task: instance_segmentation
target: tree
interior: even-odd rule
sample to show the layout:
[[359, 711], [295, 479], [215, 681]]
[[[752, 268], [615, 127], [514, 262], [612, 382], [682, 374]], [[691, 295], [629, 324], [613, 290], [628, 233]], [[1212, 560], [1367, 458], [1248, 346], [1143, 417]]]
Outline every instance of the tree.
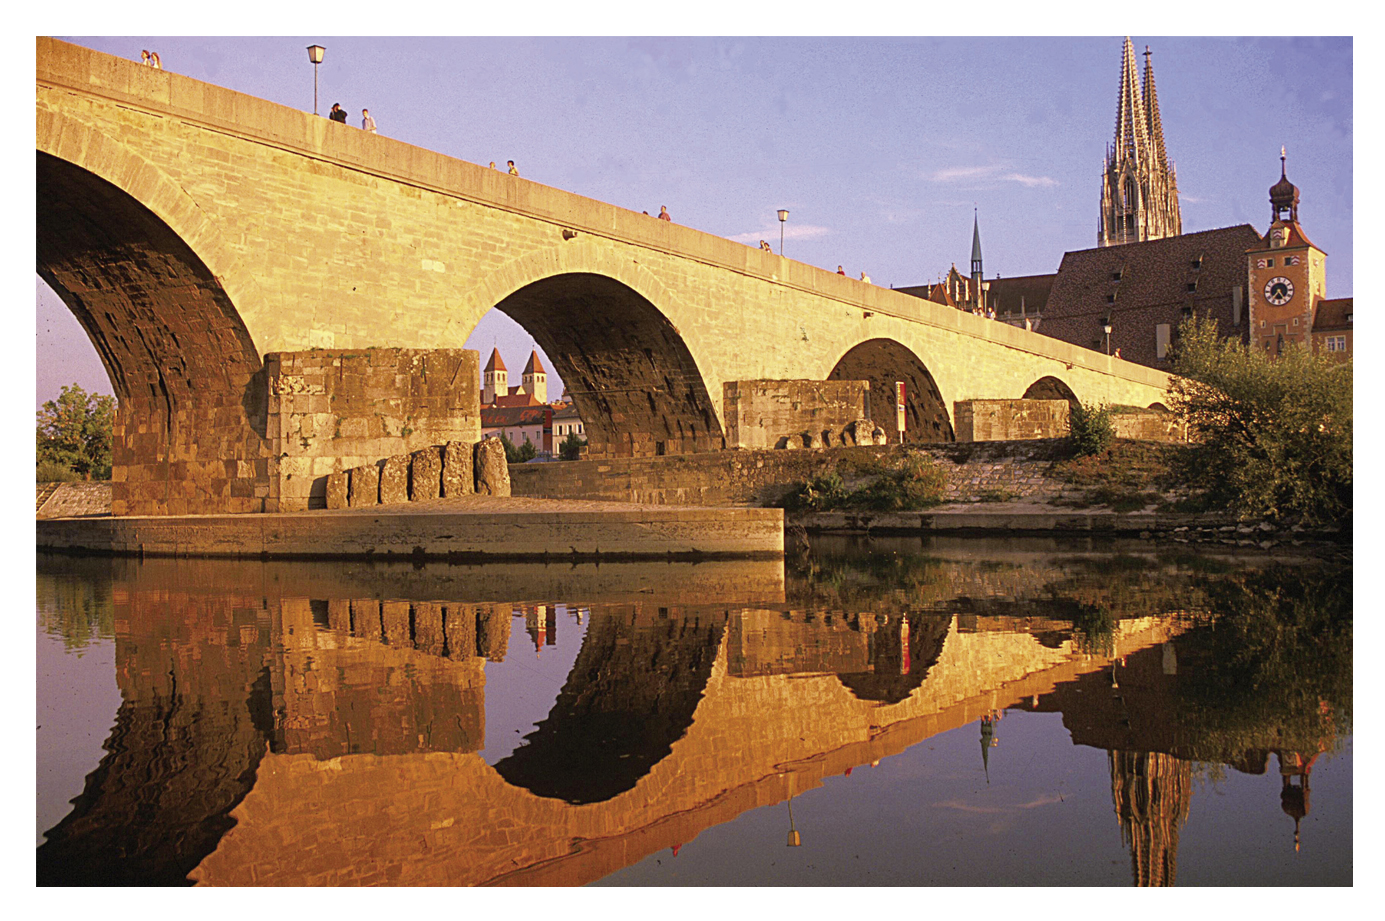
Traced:
[[501, 432], [500, 437], [505, 451], [508, 464], [516, 464], [523, 463], [537, 456], [537, 448], [527, 439], [522, 446], [516, 447], [505, 434]]
[[586, 447], [588, 443], [586, 439], [581, 437], [575, 432], [570, 432], [560, 444], [559, 453], [561, 460], [576, 460], [580, 458], [582, 448]]
[[114, 397], [97, 394], [88, 394], [76, 383], [63, 387], [56, 401], [48, 400], [37, 414], [36, 445], [36, 463], [61, 465], [87, 479], [109, 479], [111, 474], [113, 431], [115, 408]]
[[1299, 518], [1309, 525], [1340, 524], [1350, 519], [1352, 502], [1352, 366], [1293, 344], [1275, 359], [1233, 340], [1218, 338], [1214, 322], [1194, 318], [1181, 325], [1173, 365], [1175, 376], [1170, 389], [1173, 407], [1188, 425], [1193, 443], [1174, 456], [1174, 468], [1184, 482], [1201, 492], [1208, 504], [1234, 510], [1243, 518]]

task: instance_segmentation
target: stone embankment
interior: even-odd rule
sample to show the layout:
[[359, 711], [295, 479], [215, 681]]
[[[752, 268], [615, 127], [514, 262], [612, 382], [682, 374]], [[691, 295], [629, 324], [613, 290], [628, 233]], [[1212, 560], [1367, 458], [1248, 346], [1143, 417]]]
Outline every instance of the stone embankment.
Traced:
[[354, 508], [450, 498], [474, 494], [504, 498], [512, 493], [503, 443], [493, 436], [474, 444], [454, 441], [395, 456], [327, 476], [326, 503], [328, 509]]

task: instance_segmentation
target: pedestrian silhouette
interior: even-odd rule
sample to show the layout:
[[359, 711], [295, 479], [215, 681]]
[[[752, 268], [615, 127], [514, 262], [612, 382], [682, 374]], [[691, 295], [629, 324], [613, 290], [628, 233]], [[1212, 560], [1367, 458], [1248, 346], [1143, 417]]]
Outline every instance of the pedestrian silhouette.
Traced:
[[515, 165], [515, 161], [509, 159], [508, 164], [508, 173], [509, 175], [518, 177], [520, 175]]

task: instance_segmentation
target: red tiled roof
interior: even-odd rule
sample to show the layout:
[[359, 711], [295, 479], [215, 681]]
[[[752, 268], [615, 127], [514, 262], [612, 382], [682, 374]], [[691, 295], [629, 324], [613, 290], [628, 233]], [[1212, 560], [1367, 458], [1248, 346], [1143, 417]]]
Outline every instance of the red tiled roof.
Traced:
[[502, 360], [497, 348], [493, 348], [493, 351], [484, 370], [486, 372], [497, 371], [507, 371], [506, 367]]
[[1333, 299], [1325, 299], [1318, 301], [1315, 311], [1313, 331], [1322, 331], [1352, 329], [1353, 325], [1350, 318], [1353, 312], [1353, 297]]
[[493, 406], [481, 408], [481, 427], [488, 428], [509, 427], [544, 423], [546, 418], [550, 418], [551, 409], [545, 405], [535, 406]]
[[989, 280], [988, 305], [993, 307], [998, 315], [1009, 313], [1019, 316], [1022, 302], [1026, 316], [1033, 316], [1043, 309], [1049, 298], [1056, 274], [1017, 276], [1008, 278], [1002, 277]]
[[538, 406], [542, 405], [530, 393], [521, 391], [517, 388], [512, 388], [508, 395], [497, 394], [495, 401], [493, 405], [497, 407], [515, 407]]
[[537, 351], [531, 351], [531, 354], [525, 367], [522, 374], [542, 373], [546, 374], [546, 371], [537, 355]]

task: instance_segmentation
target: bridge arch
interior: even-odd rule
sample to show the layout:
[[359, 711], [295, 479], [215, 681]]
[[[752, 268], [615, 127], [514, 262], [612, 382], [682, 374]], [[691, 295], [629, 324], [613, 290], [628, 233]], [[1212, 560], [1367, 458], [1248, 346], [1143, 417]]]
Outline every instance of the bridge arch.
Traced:
[[948, 442], [956, 440], [947, 406], [932, 375], [924, 363], [912, 350], [893, 339], [877, 338], [858, 343], [842, 356], [828, 375], [827, 380], [865, 380], [870, 382], [872, 420], [889, 432], [897, 431], [894, 394], [896, 381], [906, 383], [906, 442]]
[[1050, 375], [1041, 378], [1029, 386], [1021, 397], [1025, 399], [1046, 400], [1066, 400], [1070, 405], [1075, 406], [1079, 405], [1080, 401], [1072, 389], [1064, 382], [1058, 378]]
[[227, 278], [236, 279], [240, 270], [194, 203], [166, 176], [107, 137], [70, 119], [41, 116], [36, 155], [36, 270], [79, 320], [104, 364], [118, 400], [113, 457], [113, 513], [180, 513], [263, 510], [271, 492], [262, 363], [250, 332], [227, 289]]
[[590, 456], [642, 456], [718, 450], [725, 446], [720, 415], [690, 345], [661, 306], [671, 301], [665, 287], [632, 259], [621, 259], [592, 246], [575, 245], [552, 253], [540, 253], [516, 261], [483, 283], [472, 296], [473, 307], [462, 314], [479, 317], [494, 306], [529, 332], [552, 360], [585, 424]]

